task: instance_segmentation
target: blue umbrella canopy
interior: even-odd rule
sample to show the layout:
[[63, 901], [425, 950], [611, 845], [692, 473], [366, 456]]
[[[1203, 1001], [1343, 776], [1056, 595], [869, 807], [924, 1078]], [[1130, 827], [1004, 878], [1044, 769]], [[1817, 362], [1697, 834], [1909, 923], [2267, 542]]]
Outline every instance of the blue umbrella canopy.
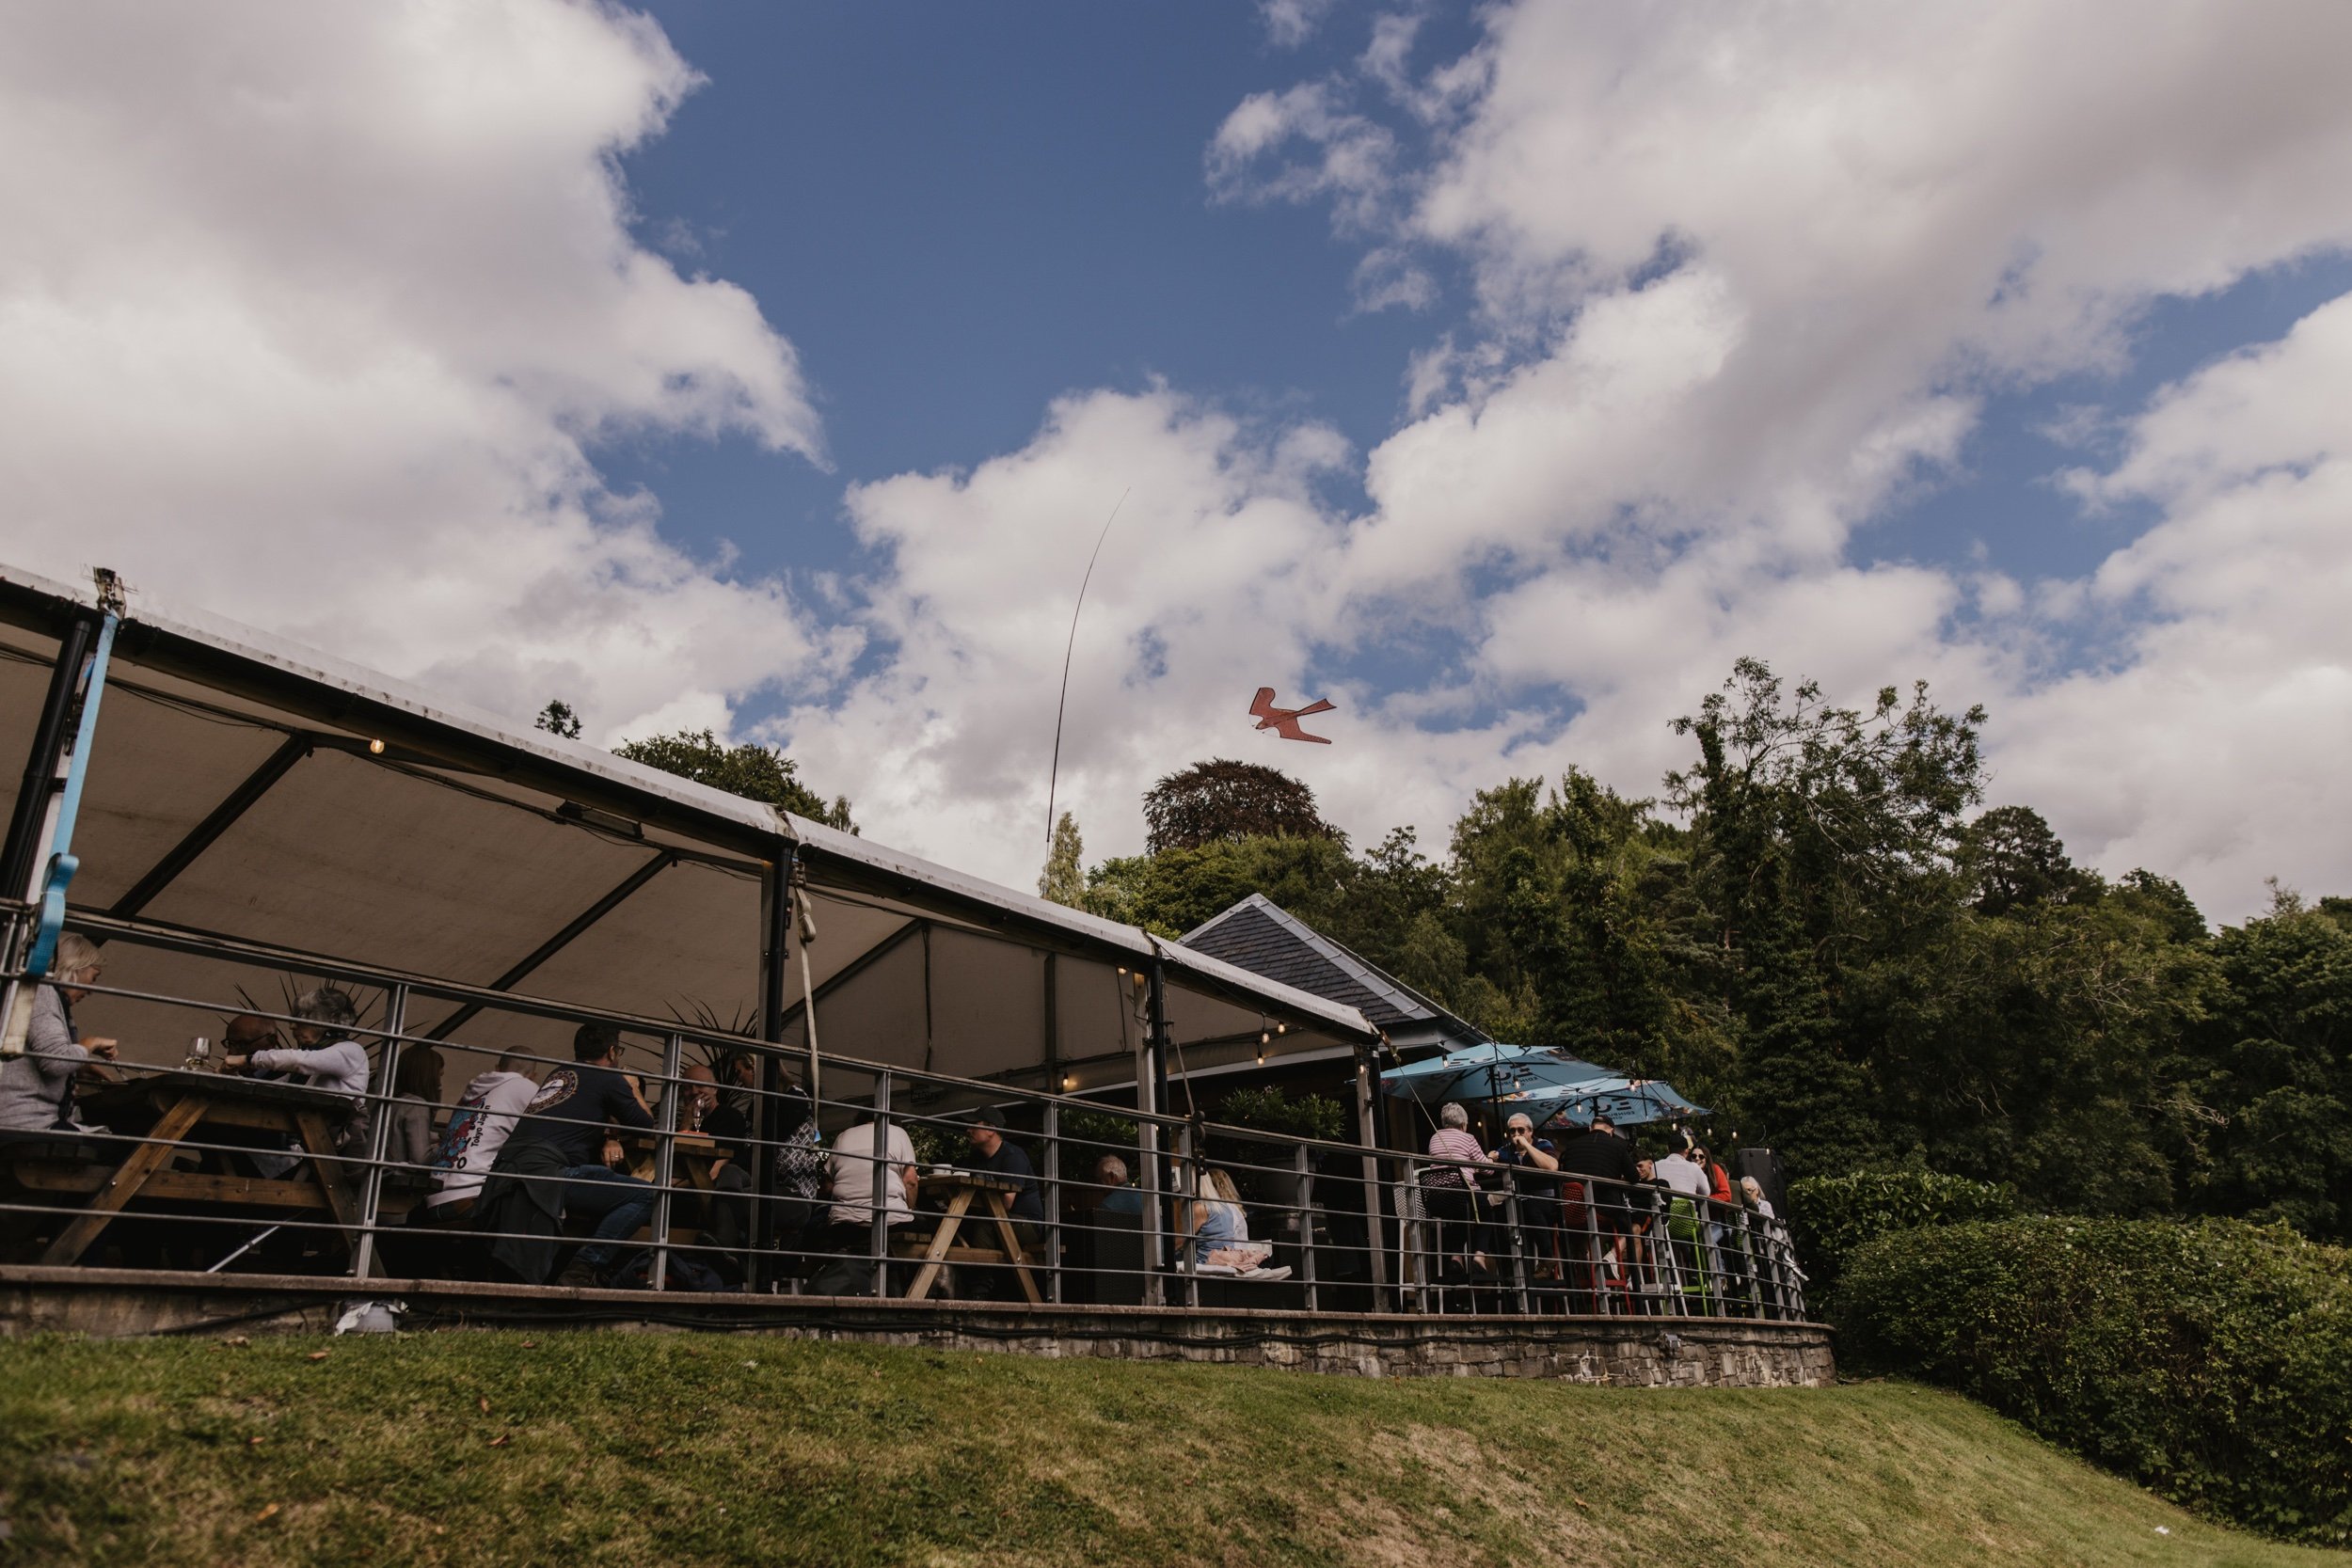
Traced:
[[1543, 1086], [1511, 1098], [1522, 1102], [1543, 1123], [1564, 1120], [1587, 1123], [1597, 1115], [1607, 1115], [1619, 1127], [1689, 1118], [1708, 1114], [1707, 1108], [1693, 1104], [1663, 1082], [1602, 1075], [1584, 1082]]
[[1429, 1105], [1452, 1100], [1506, 1100], [1523, 1097], [1537, 1089], [1611, 1078], [1609, 1069], [1556, 1050], [1495, 1043], [1471, 1046], [1388, 1070], [1381, 1075], [1382, 1092], [1396, 1098], [1409, 1098]]

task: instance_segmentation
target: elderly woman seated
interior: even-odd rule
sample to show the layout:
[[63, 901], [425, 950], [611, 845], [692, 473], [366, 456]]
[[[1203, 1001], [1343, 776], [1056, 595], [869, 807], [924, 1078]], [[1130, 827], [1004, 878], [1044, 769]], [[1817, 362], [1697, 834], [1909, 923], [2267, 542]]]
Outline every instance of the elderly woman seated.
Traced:
[[33, 1132], [73, 1128], [72, 1095], [77, 1078], [107, 1076], [95, 1061], [115, 1057], [116, 1042], [109, 1038], [81, 1038], [72, 1010], [89, 994], [87, 988], [97, 980], [103, 964], [98, 949], [85, 938], [69, 932], [59, 938], [50, 973], [56, 984], [35, 987], [24, 1053], [0, 1064], [0, 1131]]

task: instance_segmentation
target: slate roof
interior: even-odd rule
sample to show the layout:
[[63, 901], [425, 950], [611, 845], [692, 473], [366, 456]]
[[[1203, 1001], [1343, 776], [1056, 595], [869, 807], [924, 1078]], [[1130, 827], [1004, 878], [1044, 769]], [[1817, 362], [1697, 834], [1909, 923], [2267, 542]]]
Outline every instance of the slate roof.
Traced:
[[1255, 893], [1181, 938], [1184, 946], [1286, 985], [1358, 1009], [1375, 1026], [1388, 1031], [1419, 1025], [1435, 1028], [1465, 1045], [1485, 1042], [1489, 1037]]

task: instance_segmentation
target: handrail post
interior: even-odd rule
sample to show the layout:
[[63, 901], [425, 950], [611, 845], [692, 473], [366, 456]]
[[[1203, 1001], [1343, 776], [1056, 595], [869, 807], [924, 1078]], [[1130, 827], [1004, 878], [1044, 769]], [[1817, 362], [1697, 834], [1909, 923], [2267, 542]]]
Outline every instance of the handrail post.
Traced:
[[1302, 1282], [1305, 1311], [1311, 1314], [1318, 1310], [1315, 1261], [1316, 1244], [1313, 1196], [1313, 1177], [1308, 1146], [1302, 1143], [1295, 1146], [1295, 1232], [1299, 1239], [1299, 1276]]
[[1588, 1176], [1582, 1179], [1585, 1194], [1585, 1268], [1584, 1272], [1588, 1311], [1595, 1316], [1606, 1315], [1605, 1275], [1598, 1220], [1599, 1178]]
[[1048, 1300], [1055, 1305], [1062, 1305], [1064, 1289], [1062, 1257], [1062, 1215], [1058, 1101], [1048, 1100], [1042, 1109], [1044, 1153], [1043, 1180], [1046, 1219], [1046, 1241], [1049, 1285]]
[[672, 1216], [675, 1139], [683, 1098], [681, 1078], [683, 1037], [674, 1031], [665, 1041], [663, 1066], [662, 1113], [657, 1137], [655, 1183], [657, 1191], [652, 1220], [655, 1249], [649, 1286], [658, 1292], [666, 1290]]
[[1397, 1188], [1401, 1277], [1408, 1275], [1414, 1311], [1425, 1315], [1429, 1310], [1428, 1270], [1422, 1219], [1412, 1214], [1415, 1197], [1421, 1191], [1417, 1160], [1408, 1155], [1402, 1161], [1403, 1180]]
[[1505, 1167], [1502, 1173], [1505, 1219], [1509, 1228], [1516, 1308], [1519, 1315], [1526, 1316], [1530, 1310], [1529, 1291], [1523, 1243], [1517, 1167]]
[[1379, 1146], [1375, 1114], [1370, 1054], [1360, 1045], [1356, 1052], [1356, 1092], [1359, 1144], [1362, 1148], [1361, 1169], [1366, 1224], [1367, 1270], [1374, 1302], [1380, 1310], [1387, 1307], [1387, 1205], [1382, 1197], [1377, 1149]]
[[889, 1210], [885, 1184], [891, 1178], [888, 1156], [893, 1075], [886, 1069], [878, 1077], [874, 1097], [872, 1154], [875, 1164], [870, 1196], [870, 1245], [873, 1261], [872, 1290], [876, 1300], [887, 1299], [888, 1224]]
[[393, 1101], [393, 1090], [402, 1043], [407, 987], [397, 984], [389, 990], [379, 1068], [380, 1081], [369, 1118], [368, 1162], [363, 1180], [360, 1234], [352, 1242], [353, 1277], [363, 1280], [373, 1276], [375, 1265], [375, 1233], [379, 1217], [384, 1166], [389, 1138]]
[[1193, 1125], [1188, 1121], [1178, 1130], [1178, 1168], [1184, 1181], [1175, 1203], [1176, 1256], [1184, 1280], [1184, 1307], [1189, 1310], [1199, 1309], [1199, 1227], [1183, 1234], [1181, 1218], [1187, 1197], [1198, 1203], [1202, 1190], [1201, 1173], [1197, 1167]]

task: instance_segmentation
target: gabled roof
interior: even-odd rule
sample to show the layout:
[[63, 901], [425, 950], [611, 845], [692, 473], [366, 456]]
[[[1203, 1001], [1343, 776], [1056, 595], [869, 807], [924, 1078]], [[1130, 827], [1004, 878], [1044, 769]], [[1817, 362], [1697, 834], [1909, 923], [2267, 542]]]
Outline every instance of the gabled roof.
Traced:
[[1252, 894], [1181, 938], [1184, 945], [1284, 985], [1359, 1010], [1366, 1020], [1386, 1032], [1422, 1026], [1452, 1037], [1456, 1044], [1483, 1043], [1490, 1037], [1287, 912], [1261, 894]]

